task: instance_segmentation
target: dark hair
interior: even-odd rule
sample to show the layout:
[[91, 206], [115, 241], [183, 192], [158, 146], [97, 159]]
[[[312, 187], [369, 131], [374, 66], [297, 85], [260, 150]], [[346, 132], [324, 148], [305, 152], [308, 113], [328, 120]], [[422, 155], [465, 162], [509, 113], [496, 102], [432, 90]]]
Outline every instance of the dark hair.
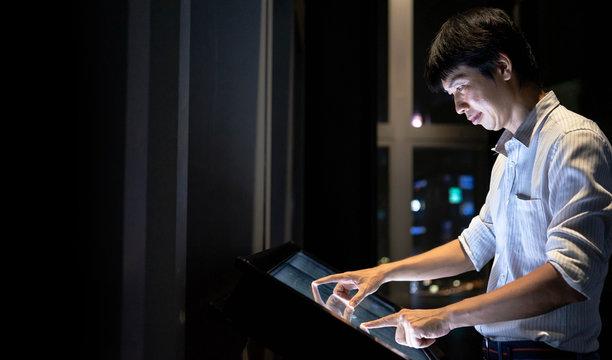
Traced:
[[506, 54], [512, 62], [513, 68], [522, 84], [525, 81], [533, 82], [539, 85], [539, 75], [537, 65], [530, 46], [519, 29], [503, 10], [491, 8], [476, 8], [456, 15], [448, 19], [442, 26], [430, 46], [425, 66], [425, 77], [431, 90], [438, 91], [442, 89], [441, 82], [454, 70], [459, 66], [463, 65], [478, 69], [485, 76], [492, 78], [496, 61], [500, 53]]

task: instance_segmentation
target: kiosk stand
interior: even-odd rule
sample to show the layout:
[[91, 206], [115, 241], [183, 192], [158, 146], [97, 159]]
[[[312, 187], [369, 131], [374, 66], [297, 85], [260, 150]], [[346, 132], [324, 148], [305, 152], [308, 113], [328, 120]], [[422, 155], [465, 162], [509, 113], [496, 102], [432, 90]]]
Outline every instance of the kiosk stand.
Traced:
[[294, 243], [289, 243], [246, 257], [238, 257], [236, 264], [243, 276], [222, 307], [223, 314], [242, 332], [286, 359], [397, 359], [438, 360], [443, 354], [434, 346], [424, 349], [415, 349], [397, 344], [395, 340], [395, 328], [371, 329], [369, 333], [360, 329], [359, 324], [399, 311], [399, 307], [375, 294], [368, 296], [353, 312], [345, 314], [341, 302], [328, 301], [333, 291], [334, 284], [318, 286], [320, 296], [313, 296], [311, 281], [336, 272], [299, 248]]

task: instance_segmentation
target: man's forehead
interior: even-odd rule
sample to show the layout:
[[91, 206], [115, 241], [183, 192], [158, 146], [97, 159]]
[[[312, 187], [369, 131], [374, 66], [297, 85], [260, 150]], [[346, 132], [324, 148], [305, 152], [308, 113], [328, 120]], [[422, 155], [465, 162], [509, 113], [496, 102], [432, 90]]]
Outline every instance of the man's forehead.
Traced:
[[459, 65], [459, 66], [449, 72], [445, 79], [442, 80], [442, 85], [445, 90], [448, 91], [453, 87], [454, 82], [469, 77], [471, 72], [476, 71], [468, 66], [463, 65]]

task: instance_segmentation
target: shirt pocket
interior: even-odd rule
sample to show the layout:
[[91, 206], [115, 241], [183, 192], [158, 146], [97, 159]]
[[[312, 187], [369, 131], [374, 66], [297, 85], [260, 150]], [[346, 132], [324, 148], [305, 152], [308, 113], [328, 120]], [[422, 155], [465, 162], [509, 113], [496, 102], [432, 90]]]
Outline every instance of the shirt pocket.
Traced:
[[536, 199], [516, 194], [516, 213], [507, 215], [514, 218], [516, 239], [515, 250], [516, 255], [524, 257], [525, 264], [528, 272], [542, 265], [546, 260], [546, 252], [545, 248], [547, 239], [548, 217], [545, 209], [544, 202], [540, 199]]

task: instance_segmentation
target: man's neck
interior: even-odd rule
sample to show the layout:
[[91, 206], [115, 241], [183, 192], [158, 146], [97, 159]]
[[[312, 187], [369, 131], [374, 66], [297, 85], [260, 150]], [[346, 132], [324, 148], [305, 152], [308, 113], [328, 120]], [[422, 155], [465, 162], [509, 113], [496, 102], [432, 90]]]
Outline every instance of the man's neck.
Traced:
[[526, 118], [529, 113], [534, 109], [537, 104], [546, 94], [540, 87], [532, 83], [525, 84], [517, 89], [517, 91], [512, 111], [512, 120], [506, 129], [514, 134]]

